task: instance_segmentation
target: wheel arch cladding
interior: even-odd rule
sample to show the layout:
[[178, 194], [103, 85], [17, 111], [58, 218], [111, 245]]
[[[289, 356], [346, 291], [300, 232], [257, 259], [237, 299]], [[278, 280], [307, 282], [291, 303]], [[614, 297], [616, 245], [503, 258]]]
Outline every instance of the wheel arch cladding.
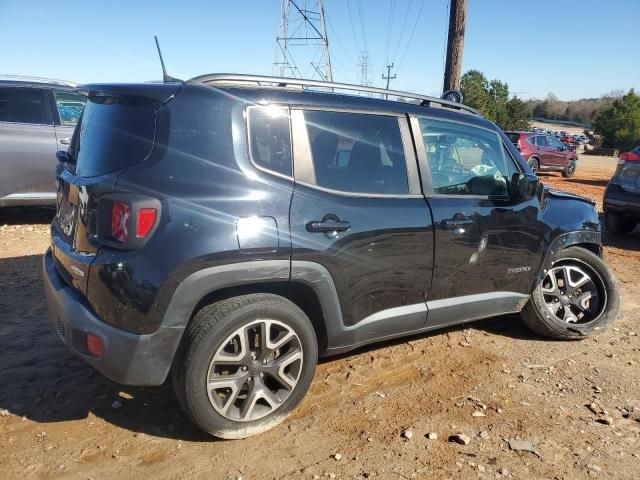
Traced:
[[176, 333], [172, 345], [168, 346], [166, 354], [168, 358], [167, 371], [171, 365], [185, 329], [193, 317], [204, 305], [239, 295], [250, 293], [274, 293], [288, 299], [298, 306], [309, 318], [314, 327], [320, 352], [325, 351], [328, 345], [330, 332], [327, 319], [342, 320], [338, 299], [326, 295], [327, 291], [320, 288], [321, 284], [334, 286], [331, 278], [322, 278], [327, 272], [319, 265], [313, 270], [321, 273], [313, 277], [313, 282], [305, 275], [290, 278], [291, 264], [290, 260], [263, 260], [231, 264], [207, 268], [191, 274], [179, 285], [173, 295], [163, 319], [161, 327], [174, 329]]

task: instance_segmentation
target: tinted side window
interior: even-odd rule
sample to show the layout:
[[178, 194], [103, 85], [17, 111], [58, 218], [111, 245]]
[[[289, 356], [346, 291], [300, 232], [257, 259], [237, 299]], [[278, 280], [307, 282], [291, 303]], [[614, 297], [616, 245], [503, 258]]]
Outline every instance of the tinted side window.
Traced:
[[545, 136], [539, 136], [538, 135], [536, 144], [540, 147], [547, 147], [547, 137]]
[[62, 90], [55, 90], [54, 95], [61, 122], [62, 125], [71, 126], [76, 125], [83, 110], [86, 99], [85, 97], [75, 92]]
[[0, 88], [0, 121], [20, 123], [39, 124], [45, 124], [44, 99], [44, 94], [41, 89], [27, 88]]
[[426, 156], [431, 175], [433, 192], [438, 194], [461, 195], [508, 195], [509, 180], [515, 169], [512, 159], [506, 156], [503, 145], [497, 133], [469, 125], [433, 119], [419, 118], [426, 152]]
[[250, 153], [253, 160], [257, 165], [267, 169], [291, 177], [292, 171], [291, 142], [289, 112], [287, 108], [273, 107], [265, 107], [263, 108], [251, 108], [248, 112], [248, 118], [250, 141]]
[[376, 194], [408, 194], [407, 172], [400, 128], [397, 117], [389, 116], [339, 112], [307, 111], [304, 114], [312, 153], [316, 182], [318, 186], [351, 193]]

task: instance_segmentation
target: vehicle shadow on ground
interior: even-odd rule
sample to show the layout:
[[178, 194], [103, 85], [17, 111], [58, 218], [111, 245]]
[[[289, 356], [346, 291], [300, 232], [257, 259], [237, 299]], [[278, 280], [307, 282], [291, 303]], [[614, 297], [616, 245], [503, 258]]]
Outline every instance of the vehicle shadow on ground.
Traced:
[[588, 179], [566, 178], [564, 182], [586, 185], [600, 187], [606, 187], [610, 179], [601, 179], [603, 180]]
[[5, 225], [45, 224], [50, 224], [56, 212], [55, 207], [5, 207], [0, 209], [0, 226]]
[[[13, 414], [40, 423], [51, 423], [85, 419], [91, 414], [121, 428], [154, 436], [192, 441], [209, 442], [215, 440], [199, 430], [181, 410], [169, 382], [162, 386], [153, 388], [125, 387], [111, 382], [70, 353], [63, 345], [49, 324], [40, 276], [41, 256], [33, 255], [0, 260], [0, 284], [4, 285], [0, 293], [0, 366], [0, 409], [6, 409]], [[473, 328], [516, 338], [533, 338], [516, 316], [504, 316], [474, 323]], [[367, 346], [357, 351], [371, 351], [417, 339], [468, 328], [468, 323], [459, 326]], [[333, 357], [325, 361], [335, 361], [337, 357]], [[355, 351], [342, 356], [354, 355]], [[121, 404], [114, 408], [114, 402]]]
[[[53, 423], [87, 418], [90, 413], [112, 424], [129, 430], [154, 436], [193, 441], [212, 441], [213, 438], [200, 431], [181, 410], [169, 382], [158, 388], [144, 388], [120, 386], [108, 380], [69, 352], [49, 325], [40, 274], [41, 255], [0, 259], [0, 346], [0, 409], [6, 409], [13, 414], [40, 423]], [[122, 405], [117, 408], [112, 407], [116, 401]]]
[[640, 225], [631, 233], [624, 235], [618, 235], [603, 229], [603, 245], [606, 247], [612, 247], [630, 251], [640, 251]]

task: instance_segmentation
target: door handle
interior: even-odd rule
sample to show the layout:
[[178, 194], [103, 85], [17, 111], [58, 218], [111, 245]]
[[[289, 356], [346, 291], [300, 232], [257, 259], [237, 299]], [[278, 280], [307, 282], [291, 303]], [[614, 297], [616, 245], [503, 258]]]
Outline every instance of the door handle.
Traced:
[[60, 144], [65, 145], [69, 145], [71, 143], [71, 139], [69, 138], [65, 138], [60, 140]]
[[460, 219], [458, 220], [446, 220], [442, 222], [445, 230], [452, 230], [453, 235], [461, 235], [467, 233], [467, 228], [475, 222], [469, 219]]
[[350, 229], [352, 225], [348, 222], [342, 221], [311, 221], [306, 224], [306, 228], [308, 232], [319, 233], [328, 233], [345, 231]]
[[468, 226], [473, 224], [473, 221], [468, 219], [464, 219], [466, 220], [446, 220], [443, 222], [446, 229], [454, 229], [456, 228]]

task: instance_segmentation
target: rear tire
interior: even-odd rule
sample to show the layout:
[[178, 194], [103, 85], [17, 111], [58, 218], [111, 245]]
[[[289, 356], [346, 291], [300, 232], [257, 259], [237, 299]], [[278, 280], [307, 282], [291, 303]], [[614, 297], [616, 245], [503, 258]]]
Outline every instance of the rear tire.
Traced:
[[579, 247], [571, 247], [558, 252], [544, 278], [535, 286], [530, 299], [521, 313], [524, 322], [533, 332], [545, 337], [565, 340], [586, 338], [599, 333], [607, 328], [617, 317], [620, 306], [620, 295], [617, 281], [608, 266], [594, 253]]
[[539, 161], [537, 158], [530, 158], [527, 163], [528, 163], [530, 167], [534, 174], [537, 174], [540, 166]]
[[576, 161], [574, 160], [569, 160], [565, 166], [564, 170], [562, 171], [562, 175], [564, 178], [568, 178], [572, 177], [575, 173], [576, 167]]
[[634, 230], [638, 222], [638, 221], [632, 218], [622, 214], [607, 212], [605, 212], [605, 223], [608, 230], [616, 234], [622, 235], [627, 234]]
[[203, 307], [190, 322], [184, 334], [172, 372], [173, 386], [181, 405], [197, 426], [214, 436], [226, 439], [244, 438], [269, 430], [283, 421], [303, 399], [312, 381], [317, 361], [317, 340], [312, 324], [302, 310], [285, 298], [271, 294], [249, 294], [228, 299]]

